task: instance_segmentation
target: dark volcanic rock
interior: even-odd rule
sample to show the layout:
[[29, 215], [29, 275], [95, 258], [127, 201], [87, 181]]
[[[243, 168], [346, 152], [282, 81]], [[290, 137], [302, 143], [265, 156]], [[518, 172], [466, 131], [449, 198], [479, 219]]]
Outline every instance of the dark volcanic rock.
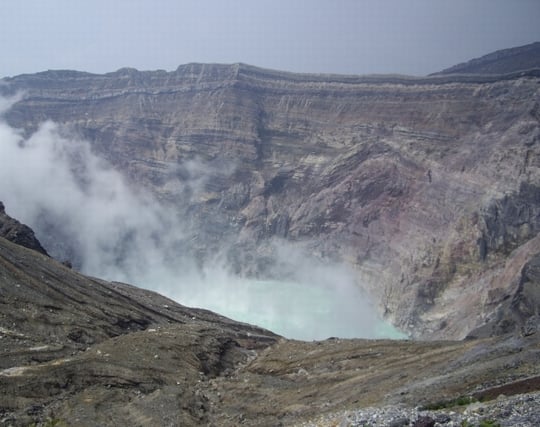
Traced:
[[20, 245], [37, 251], [47, 256], [46, 250], [42, 246], [36, 237], [32, 229], [7, 215], [6, 213], [4, 204], [0, 201], [0, 236], [8, 240]]

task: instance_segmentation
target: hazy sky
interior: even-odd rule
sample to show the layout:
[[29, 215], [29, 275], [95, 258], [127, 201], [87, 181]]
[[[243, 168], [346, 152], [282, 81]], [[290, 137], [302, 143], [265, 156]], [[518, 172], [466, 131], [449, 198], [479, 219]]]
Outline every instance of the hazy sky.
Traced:
[[101, 73], [127, 66], [143, 70], [156, 69], [174, 70], [178, 65], [191, 62], [247, 63], [263, 67], [302, 72], [326, 72], [351, 74], [388, 73], [424, 75], [496, 50], [521, 45], [540, 40], [540, 0], [90, 0], [7, 0], [0, 3], [0, 77], [53, 69], [72, 69]]

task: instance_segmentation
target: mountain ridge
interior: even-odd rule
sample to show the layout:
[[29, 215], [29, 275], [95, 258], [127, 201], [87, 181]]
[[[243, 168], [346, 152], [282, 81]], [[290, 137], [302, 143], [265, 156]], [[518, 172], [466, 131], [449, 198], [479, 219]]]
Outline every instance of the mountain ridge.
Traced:
[[522, 46], [499, 50], [488, 54], [454, 66], [431, 75], [454, 74], [458, 73], [463, 74], [504, 74], [510, 71], [536, 69], [540, 68], [540, 42], [536, 42]]
[[[234, 63], [230, 64], [220, 63], [189, 63], [178, 66], [176, 70], [171, 71], [159, 70], [142, 70], [126, 67], [108, 73], [90, 73], [82, 71], [68, 70], [48, 70], [35, 73], [1, 78], [4, 82], [12, 84], [19, 80], [31, 77], [37, 78], [43, 81], [61, 79], [68, 79], [78, 80], [88, 78], [101, 80], [115, 78], [121, 78], [126, 79], [138, 77], [190, 77], [193, 83], [202, 78], [222, 80], [249, 79], [258, 76], [277, 81], [281, 80], [314, 83], [358, 84], [365, 83], [393, 83], [406, 85], [460, 83], [483, 83], [529, 76], [534, 77], [540, 74], [540, 66], [526, 69], [510, 69], [506, 72], [498, 73], [478, 73], [444, 72], [434, 73], [427, 76], [418, 76], [395, 74], [369, 74], [363, 75], [326, 73], [298, 73], [281, 70], [268, 69], [244, 63]], [[4, 93], [10, 93], [9, 88], [3, 88]]]

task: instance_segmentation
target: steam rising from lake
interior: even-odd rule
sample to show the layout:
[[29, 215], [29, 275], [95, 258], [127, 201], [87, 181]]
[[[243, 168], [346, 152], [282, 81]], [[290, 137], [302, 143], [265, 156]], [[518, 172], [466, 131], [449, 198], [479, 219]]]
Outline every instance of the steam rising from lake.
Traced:
[[[77, 266], [83, 273], [111, 280], [123, 281], [160, 292], [185, 305], [207, 308], [241, 321], [258, 324], [290, 338], [305, 339], [323, 339], [330, 336], [349, 337], [397, 337], [396, 332], [381, 322], [372, 306], [361, 292], [352, 272], [342, 265], [328, 265], [310, 259], [286, 242], [274, 242], [280, 263], [290, 272], [285, 282], [257, 281], [231, 275], [226, 265], [213, 264], [200, 266], [192, 256], [184, 228], [184, 221], [175, 210], [159, 203], [147, 193], [134, 190], [112, 166], [91, 152], [89, 143], [72, 136], [66, 130], [51, 122], [45, 122], [29, 138], [0, 120], [0, 200], [4, 202], [8, 213], [32, 227], [48, 252], [62, 260], [76, 254], [80, 257]], [[0, 115], [10, 107], [10, 100], [0, 99]]]

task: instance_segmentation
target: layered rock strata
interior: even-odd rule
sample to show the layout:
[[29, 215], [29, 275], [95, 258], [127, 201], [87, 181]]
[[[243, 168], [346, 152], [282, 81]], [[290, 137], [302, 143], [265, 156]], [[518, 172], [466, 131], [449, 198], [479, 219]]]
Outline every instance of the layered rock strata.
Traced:
[[[436, 77], [303, 75], [265, 70], [241, 64], [227, 65], [188, 64], [172, 72], [125, 69], [103, 75], [64, 71], [52, 71], [3, 79], [2, 94], [25, 93], [5, 116], [10, 125], [32, 132], [43, 120], [54, 120], [90, 141], [93, 150], [114, 164], [135, 184], [149, 188], [161, 201], [171, 204], [189, 220], [193, 252], [203, 257], [227, 247], [229, 261], [237, 273], [266, 276], [276, 272], [269, 241], [280, 237], [321, 259], [347, 263], [357, 271], [358, 283], [377, 300], [381, 311], [393, 323], [416, 338], [461, 338], [505, 315], [506, 302], [524, 295], [519, 284], [523, 269], [540, 253], [538, 232], [540, 225], [540, 73], [535, 70], [502, 75], [440, 76]], [[520, 329], [528, 320], [519, 316], [513, 327]], [[198, 172], [187, 166], [196, 163]]]

